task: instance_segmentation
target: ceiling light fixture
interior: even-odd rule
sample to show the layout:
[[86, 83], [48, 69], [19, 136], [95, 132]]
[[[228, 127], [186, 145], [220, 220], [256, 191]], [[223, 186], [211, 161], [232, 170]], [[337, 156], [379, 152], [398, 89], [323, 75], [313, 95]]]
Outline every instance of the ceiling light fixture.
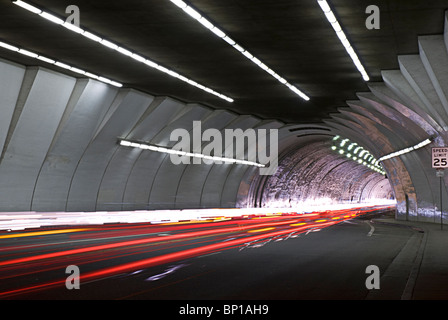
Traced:
[[410, 152], [416, 150], [425, 146], [431, 143], [431, 138], [430, 140], [429, 138], [425, 140], [416, 145], [397, 151], [384, 156], [379, 159], [378, 161], [381, 161], [396, 157]]
[[352, 47], [340, 25], [331, 9], [326, 0], [317, 0], [317, 1], [325, 15], [327, 19], [330, 23], [337, 35], [339, 39], [345, 48], [350, 57], [365, 81], [369, 81], [369, 77], [364, 67], [361, 63], [357, 55]]
[[250, 60], [260, 68], [267, 73], [272, 76], [281, 83], [286, 86], [292, 91], [306, 101], [311, 99], [304, 93], [293, 85], [289, 83], [283, 78], [270, 68], [259, 60], [232, 39], [223, 31], [219, 28], [214, 25], [206, 18], [202, 15], [196, 10], [181, 0], [169, 0], [173, 3], [180, 8], [191, 17], [203, 25], [207, 29], [214, 33], [217, 36], [225, 41], [240, 53]]
[[[371, 170], [386, 176], [384, 169], [380, 163], [379, 164], [380, 160], [375, 159], [370, 153], [369, 151], [360, 146], [356, 143], [352, 142], [348, 139], [343, 139], [338, 135], [334, 137], [333, 136], [331, 149], [341, 155], [346, 155], [346, 157], [356, 162], [357, 163], [365, 166]], [[353, 148], [356, 146], [355, 150]]]
[[265, 167], [265, 165], [256, 162], [245, 160], [215, 156], [205, 155], [204, 154], [187, 152], [149, 144], [147, 143], [122, 139], [119, 139], [118, 143], [122, 146], [129, 147], [138, 148], [144, 150], [148, 150], [162, 153], [171, 154], [175, 154], [180, 156], [184, 156], [193, 157], [222, 162], [229, 163], [241, 164], [260, 167]]
[[121, 83], [108, 79], [104, 77], [93, 74], [80, 69], [58, 61], [49, 58], [27, 50], [19, 48], [4, 42], [0, 41], [0, 47], [7, 49], [11, 51], [19, 53], [28, 57], [34, 58], [43, 61], [52, 65], [84, 75], [88, 76], [95, 79], [114, 86], [117, 87], [122, 87]]
[[[139, 62], [143, 63], [148, 66], [187, 83], [206, 92], [214, 95], [228, 102], [234, 102], [234, 99], [231, 98], [185, 77], [148, 59], [126, 49], [91, 32], [85, 30], [73, 24], [64, 21], [58, 17], [42, 10], [21, 0], [13, 0], [12, 2], [17, 5], [50, 21], [60, 25], [71, 31], [75, 32], [108, 48], [118, 52]], [[193, 17], [196, 13], [192, 11], [190, 13]]]

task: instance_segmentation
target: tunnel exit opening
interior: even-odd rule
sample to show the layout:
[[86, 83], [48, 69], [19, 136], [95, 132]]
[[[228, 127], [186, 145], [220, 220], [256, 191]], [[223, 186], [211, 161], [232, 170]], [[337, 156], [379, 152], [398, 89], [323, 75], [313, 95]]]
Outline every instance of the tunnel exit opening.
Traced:
[[328, 206], [342, 204], [352, 204], [395, 203], [394, 193], [387, 177], [377, 170], [372, 170], [368, 167], [331, 150], [332, 142], [328, 141], [328, 138], [322, 139], [315, 137], [314, 141], [299, 146], [293, 150], [289, 150], [279, 157], [279, 163], [277, 171], [272, 176], [255, 176], [251, 183], [246, 203], [246, 207], [270, 208], [298, 208], [306, 206]]

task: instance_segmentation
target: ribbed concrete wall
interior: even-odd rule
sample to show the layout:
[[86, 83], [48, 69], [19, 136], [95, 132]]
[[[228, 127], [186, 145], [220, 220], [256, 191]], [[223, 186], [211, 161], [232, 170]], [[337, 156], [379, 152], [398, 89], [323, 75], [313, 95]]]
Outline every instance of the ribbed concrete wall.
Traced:
[[[74, 211], [123, 210], [296, 205], [314, 198], [338, 202], [354, 202], [393, 196], [398, 200], [397, 218], [434, 222], [440, 222], [439, 181], [431, 167], [431, 146], [447, 145], [448, 113], [448, 18], [444, 34], [418, 37], [419, 54], [397, 57], [401, 69], [382, 72], [383, 82], [368, 84], [370, 91], [357, 93], [358, 99], [349, 101], [321, 125], [297, 125], [265, 120], [249, 115], [240, 115], [224, 110], [215, 110], [199, 104], [188, 104], [165, 97], [155, 97], [136, 90], [125, 88], [118, 89], [90, 79], [78, 79], [40, 67], [26, 67], [0, 59], [0, 211]], [[181, 127], [191, 134], [195, 121], [200, 121], [202, 131], [211, 128], [223, 131], [227, 129], [278, 129], [279, 167], [272, 175], [260, 176], [258, 168], [234, 164], [172, 164], [169, 155], [119, 146], [118, 138], [143, 140], [156, 145], [171, 147], [176, 143], [169, 138], [172, 131]], [[384, 161], [388, 179], [331, 152], [330, 141], [336, 133], [367, 148], [376, 158], [416, 144], [428, 138], [434, 140], [431, 145], [408, 154]], [[444, 208], [448, 209], [447, 176], [443, 181], [442, 199]]]
[[[445, 15], [445, 29], [443, 35], [422, 36], [417, 39], [419, 46], [419, 54], [398, 56], [400, 70], [382, 71], [383, 82], [369, 84], [370, 92], [358, 93], [359, 100], [347, 102], [348, 108], [340, 108], [341, 114], [334, 115], [332, 120], [326, 121], [327, 124], [342, 134], [366, 145], [376, 158], [416, 144], [428, 138], [434, 140], [431, 145], [410, 153], [383, 161], [398, 204], [397, 218], [431, 222], [440, 222], [440, 196], [439, 181], [431, 164], [431, 147], [447, 145], [448, 115], [448, 19]], [[447, 177], [444, 177], [442, 188], [442, 208], [448, 208]], [[445, 222], [448, 217], [444, 217]]]
[[[361, 189], [370, 179], [363, 173], [357, 178], [360, 183], [346, 182], [342, 174], [333, 177], [341, 181], [331, 179], [334, 186], [324, 180], [321, 172], [334, 171], [339, 161], [324, 143], [308, 147], [314, 150], [312, 154], [297, 147], [297, 143], [309, 143], [297, 135], [314, 136], [324, 132], [324, 141], [330, 141], [332, 135], [329, 129], [322, 126], [316, 130], [302, 130], [300, 126], [286, 125], [278, 121], [263, 120], [250, 115], [240, 115], [224, 110], [214, 110], [198, 104], [187, 104], [165, 97], [156, 97], [131, 89], [119, 89], [91, 79], [78, 79], [39, 67], [26, 67], [0, 60], [0, 93], [1, 97], [0, 120], [0, 141], [2, 148], [0, 167], [0, 211], [78, 211], [168, 209], [249, 206], [266, 206], [273, 191], [290, 180], [282, 175], [298, 178], [305, 188], [300, 190], [292, 186], [284, 190], [283, 198], [323, 196], [345, 201], [347, 197], [361, 198]], [[157, 145], [171, 147], [178, 141], [170, 141], [170, 134], [176, 129], [184, 129], [192, 135], [194, 123], [200, 124], [202, 132], [208, 129], [218, 129], [224, 138], [225, 129], [264, 129], [268, 134], [272, 128], [278, 130], [278, 151], [282, 156], [278, 172], [271, 176], [260, 176], [259, 168], [235, 164], [173, 164], [168, 154], [119, 146], [118, 138], [141, 140]], [[325, 190], [347, 188], [349, 195], [334, 193]], [[231, 141], [223, 141], [223, 151], [230, 150]], [[247, 144], [244, 153], [235, 156], [247, 159]], [[282, 176], [282, 182], [276, 185], [277, 176]], [[270, 150], [270, 139], [268, 135], [266, 148]], [[265, 187], [268, 180], [268, 188], [260, 188], [260, 180]], [[254, 188], [262, 193], [256, 196], [253, 192]], [[312, 170], [303, 166], [306, 161]], [[209, 141], [203, 141], [202, 146], [208, 145]]]
[[[242, 179], [249, 172], [254, 172], [257, 168], [235, 164], [208, 164], [175, 165], [166, 154], [124, 147], [117, 143], [119, 138], [143, 140], [156, 145], [171, 147], [178, 141], [170, 141], [170, 135], [173, 130], [182, 128], [192, 133], [194, 121], [200, 121], [202, 131], [211, 128], [223, 131], [227, 129], [247, 129], [251, 128], [276, 129], [285, 125], [277, 121], [266, 121], [250, 115], [240, 115], [224, 110], [214, 110], [198, 104], [187, 104], [165, 97], [156, 97], [131, 89], [118, 89], [91, 79], [78, 79], [39, 67], [26, 67], [2, 60], [0, 64], [0, 144], [2, 148], [0, 167], [0, 211], [80, 211], [162, 209], [215, 207], [235, 207]], [[229, 142], [224, 141], [223, 152], [229, 147]]]

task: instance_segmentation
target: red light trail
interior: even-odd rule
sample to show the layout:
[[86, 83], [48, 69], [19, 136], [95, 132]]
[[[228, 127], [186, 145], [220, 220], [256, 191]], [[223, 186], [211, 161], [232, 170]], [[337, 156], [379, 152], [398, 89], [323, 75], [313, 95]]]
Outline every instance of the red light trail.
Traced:
[[[151, 224], [145, 223], [126, 226], [122, 224], [102, 226], [92, 226], [51, 230], [27, 231], [0, 234], [3, 244], [1, 249], [4, 253], [0, 262], [0, 279], [8, 281], [8, 289], [1, 289], [0, 298], [14, 297], [21, 294], [58, 287], [65, 287], [65, 278], [61, 279], [60, 273], [55, 280], [39, 283], [17, 288], [12, 280], [28, 275], [59, 268], [65, 265], [87, 265], [92, 270], [80, 273], [80, 282], [85, 283], [156, 266], [192, 258], [220, 251], [243, 247], [258, 241], [286, 236], [285, 239], [294, 234], [300, 234], [310, 230], [319, 230], [376, 210], [391, 207], [378, 207], [318, 212], [307, 214], [280, 214], [261, 217], [244, 217], [225, 219], [159, 224]], [[117, 257], [131, 258], [129, 262], [116, 261]], [[94, 263], [98, 261], [107, 261], [109, 266], [105, 267], [103, 262], [100, 267]], [[136, 237], [137, 239], [123, 240], [123, 238]], [[93, 244], [98, 241], [107, 243]], [[22, 245], [15, 241], [24, 241]], [[142, 259], [142, 255], [150, 256]]]

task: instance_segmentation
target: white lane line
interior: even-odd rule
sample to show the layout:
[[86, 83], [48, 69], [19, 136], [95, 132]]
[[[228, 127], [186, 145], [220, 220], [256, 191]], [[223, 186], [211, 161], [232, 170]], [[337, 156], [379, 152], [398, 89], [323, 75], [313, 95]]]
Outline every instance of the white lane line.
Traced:
[[375, 230], [374, 226], [369, 222], [371, 221], [365, 221], [370, 227], [371, 228], [367, 235], [367, 236], [371, 237]]

